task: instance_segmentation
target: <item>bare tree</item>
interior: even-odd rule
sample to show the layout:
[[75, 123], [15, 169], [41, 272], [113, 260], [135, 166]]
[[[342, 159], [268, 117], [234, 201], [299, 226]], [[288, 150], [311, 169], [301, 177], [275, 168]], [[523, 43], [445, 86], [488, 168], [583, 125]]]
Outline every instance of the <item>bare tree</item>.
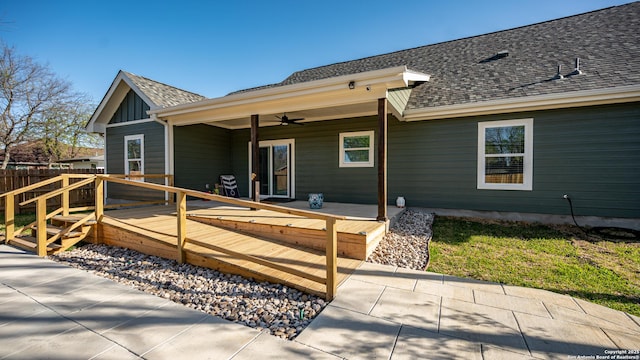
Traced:
[[0, 146], [4, 151], [4, 160], [0, 168], [6, 169], [10, 159], [12, 147], [28, 139], [36, 133], [36, 128], [46, 113], [55, 107], [67, 102], [71, 93], [71, 87], [69, 83], [57, 77], [48, 67], [38, 64], [31, 57], [16, 55], [14, 48], [1, 44], [2, 52], [0, 59]]
[[49, 156], [49, 162], [56, 162], [64, 158], [73, 158], [77, 156], [80, 148], [102, 148], [102, 138], [95, 134], [89, 133], [85, 131], [84, 127], [90, 117], [94, 107], [88, 99], [86, 95], [78, 94], [68, 99], [65, 103], [61, 103], [48, 109], [44, 114], [37, 129], [40, 138], [43, 142], [44, 148]]

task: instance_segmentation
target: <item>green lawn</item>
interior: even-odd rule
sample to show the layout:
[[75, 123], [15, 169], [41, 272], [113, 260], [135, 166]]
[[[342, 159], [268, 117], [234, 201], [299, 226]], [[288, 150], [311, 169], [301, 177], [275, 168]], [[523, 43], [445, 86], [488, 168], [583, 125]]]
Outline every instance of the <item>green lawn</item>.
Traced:
[[582, 233], [576, 228], [568, 226], [547, 226], [536, 224], [490, 221], [477, 221], [437, 216], [433, 225], [433, 237], [430, 247], [430, 271], [520, 286], [544, 289], [580, 298], [640, 316], [640, 242], [617, 242]]
[[[24, 214], [16, 214], [14, 218], [15, 231], [19, 231], [23, 227], [35, 221], [36, 216], [35, 213], [26, 213]], [[5, 218], [4, 213], [0, 213], [0, 232], [4, 235], [6, 227], [5, 224]]]

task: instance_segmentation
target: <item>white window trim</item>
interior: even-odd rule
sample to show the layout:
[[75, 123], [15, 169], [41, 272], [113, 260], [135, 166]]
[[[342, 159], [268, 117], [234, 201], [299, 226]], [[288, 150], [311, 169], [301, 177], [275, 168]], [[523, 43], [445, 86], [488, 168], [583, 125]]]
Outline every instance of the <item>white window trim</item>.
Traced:
[[[520, 190], [529, 191], [533, 190], [532, 184], [533, 182], [533, 118], [511, 120], [497, 121], [478, 122], [477, 177], [477, 189], [503, 190]], [[486, 157], [485, 150], [485, 129], [496, 127], [509, 127], [512, 126], [525, 126], [525, 137], [523, 167], [523, 184], [507, 184], [485, 183], [485, 161]]]
[[[339, 138], [339, 167], [374, 167], [374, 131], [372, 130], [370, 131], [348, 132], [344, 133], [340, 133]], [[368, 149], [364, 148], [350, 149], [348, 150], [368, 150], [369, 154], [369, 161], [365, 162], [345, 162], [344, 159], [345, 158], [344, 139], [346, 137], [355, 137], [358, 136], [370, 136], [370, 141]]]
[[[140, 169], [141, 174], [144, 174], [145, 165], [144, 160], [144, 134], [137, 134], [135, 135], [128, 135], [124, 137], [124, 170], [126, 175], [129, 175], [130, 171], [129, 170], [129, 163], [132, 159], [128, 159], [128, 150], [127, 145], [128, 141], [140, 139], [141, 149], [141, 156], [140, 160], [141, 164], [141, 171]], [[145, 181], [141, 178], [139, 179], [132, 179], [137, 180]]]

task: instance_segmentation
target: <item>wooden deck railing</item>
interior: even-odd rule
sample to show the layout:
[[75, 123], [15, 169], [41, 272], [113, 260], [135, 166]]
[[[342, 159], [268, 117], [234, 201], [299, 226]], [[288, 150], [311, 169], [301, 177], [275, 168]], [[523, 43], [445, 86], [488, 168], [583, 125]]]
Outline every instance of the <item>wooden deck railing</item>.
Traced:
[[[20, 195], [52, 184], [59, 183], [60, 188], [22, 202], [18, 205], [23, 206], [31, 203], [36, 202], [36, 221], [22, 228], [27, 229], [34, 225], [38, 226], [37, 231], [36, 229], [38, 242], [37, 252], [40, 257], [46, 255], [46, 221], [56, 215], [60, 214], [67, 215], [71, 212], [76, 211], [88, 210], [88, 207], [70, 208], [70, 191], [89, 185], [94, 181], [96, 175], [88, 174], [74, 174], [70, 173], [60, 175], [22, 188], [6, 192], [0, 195], [5, 201], [5, 243], [15, 238], [15, 215], [16, 211], [15, 202], [15, 197]], [[47, 214], [47, 200], [57, 196], [61, 196], [60, 206]], [[77, 179], [77, 182], [70, 185], [71, 179]]]
[[[102, 175], [97, 175], [95, 181], [96, 202], [95, 207], [95, 217], [98, 222], [102, 221], [104, 214], [104, 182], [111, 182], [171, 193], [176, 195], [177, 228], [177, 237], [176, 241], [177, 249], [176, 260], [180, 263], [185, 262], [185, 252], [184, 247], [187, 242], [227, 254], [237, 258], [246, 260], [316, 282], [326, 285], [326, 300], [332, 300], [335, 296], [337, 289], [337, 235], [336, 224], [337, 220], [345, 220], [346, 217], [303, 210], [293, 209], [280, 206], [226, 197], [219, 195], [205, 193], [199, 191], [145, 182], [126, 180], [120, 176]], [[261, 209], [314, 219], [324, 220], [326, 224], [326, 278], [319, 277], [257, 257], [240, 253], [195, 240], [187, 237], [187, 215], [186, 202], [187, 196], [255, 209]]]
[[[6, 209], [5, 214], [6, 232], [5, 241], [7, 242], [15, 237], [15, 196], [34, 189], [59, 182], [60, 188], [20, 203], [20, 207], [36, 202], [36, 221], [25, 228], [36, 225], [37, 254], [45, 257], [47, 246], [94, 217], [99, 224], [103, 221], [105, 208], [104, 189], [105, 183], [110, 182], [163, 192], [175, 195], [177, 217], [176, 228], [176, 260], [180, 263], [185, 262], [185, 246], [186, 242], [224, 253], [233, 257], [249, 261], [326, 285], [326, 300], [334, 299], [337, 287], [337, 240], [336, 221], [347, 219], [341, 216], [288, 208], [280, 206], [226, 197], [172, 186], [130, 180], [126, 178], [144, 177], [145, 179], [169, 176], [169, 184], [173, 183], [171, 175], [142, 175], [138, 176], [112, 175], [62, 174], [62, 175], [16, 190], [0, 194], [5, 200]], [[186, 202], [187, 196], [255, 209], [260, 209], [326, 221], [326, 277], [320, 277], [257, 257], [222, 248], [187, 237], [187, 211]], [[47, 239], [47, 221], [60, 213], [65, 216], [72, 212], [93, 210], [93, 213], [81, 218], [79, 223]], [[95, 206], [76, 208], [69, 208], [69, 192], [93, 183], [95, 198]], [[47, 200], [61, 196], [61, 206], [47, 213]], [[157, 203], [158, 201], [123, 204], [134, 205]], [[167, 200], [159, 201], [161, 203], [173, 202], [173, 196], [167, 196]], [[69, 179], [78, 179], [72, 184]]]

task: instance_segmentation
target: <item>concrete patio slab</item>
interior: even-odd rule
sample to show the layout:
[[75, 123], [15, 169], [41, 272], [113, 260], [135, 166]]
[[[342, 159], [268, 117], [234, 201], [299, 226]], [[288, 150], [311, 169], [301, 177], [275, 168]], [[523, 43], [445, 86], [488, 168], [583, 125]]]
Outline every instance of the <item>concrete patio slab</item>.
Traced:
[[269, 360], [296, 359], [325, 360], [336, 360], [341, 358], [323, 351], [313, 348], [295, 341], [289, 341], [274, 337], [263, 331], [257, 338], [239, 351], [236, 355], [231, 358], [234, 360], [256, 360], [254, 359]]
[[448, 275], [444, 275], [443, 283], [448, 285], [464, 287], [476, 290], [479, 290], [501, 294], [505, 294], [502, 284], [490, 282], [483, 281], [469, 278], [464, 278], [453, 276]]
[[573, 298], [567, 295], [560, 294], [545, 290], [539, 289], [507, 285], [502, 285], [507, 295], [515, 296], [525, 298], [535, 298], [541, 300], [544, 304], [555, 305], [578, 311], [583, 311], [574, 300]]
[[138, 354], [144, 354], [159, 345], [173, 338], [177, 335], [187, 330], [196, 324], [202, 321], [210, 315], [204, 313], [192, 310], [177, 304], [168, 304], [165, 308], [157, 309], [147, 312], [136, 318], [131, 319], [103, 333], [108, 338], [128, 349]]
[[2, 312], [0, 312], [0, 326], [12, 323], [16, 321], [22, 321], [46, 310], [41, 304], [23, 294], [17, 292], [7, 296], [8, 301], [0, 305]]
[[468, 302], [474, 302], [474, 297], [473, 290], [466, 287], [454, 286], [446, 284], [438, 283], [432, 281], [418, 280], [414, 291], [429, 294], [438, 295], [443, 297], [455, 299]]
[[395, 273], [396, 267], [385, 265], [363, 262], [359, 268], [351, 275], [350, 279], [381, 285], [408, 290], [413, 290], [417, 281], [415, 278], [403, 276], [402, 275], [396, 276]]
[[624, 312], [609, 308], [596, 304], [580, 299], [576, 299], [576, 301], [585, 312], [590, 315], [591, 319], [595, 322], [601, 322], [606, 321], [601, 327], [616, 329], [608, 326], [615, 324], [623, 328], [627, 328], [631, 331], [638, 333], [640, 333], [640, 326]]
[[499, 347], [495, 346], [487, 345], [483, 344], [482, 349], [483, 359], [500, 360], [531, 360], [536, 359], [532, 357], [532, 356], [503, 349]]
[[109, 330], [127, 322], [159, 307], [153, 300], [146, 304], [147, 297], [142, 297], [135, 299], [131, 296], [127, 297], [118, 297], [101, 302], [93, 306], [70, 312], [65, 316], [76, 322], [101, 334]]
[[[96, 354], [109, 350], [114, 345], [111, 341], [81, 326], [77, 326], [69, 330], [53, 337], [46, 341], [42, 341], [30, 347], [27, 347], [7, 357], [7, 359], [34, 359], [43, 358], [43, 354], [49, 354], [50, 358], [65, 359], [90, 359]], [[82, 347], [77, 345], [82, 343]]]
[[457, 359], [482, 360], [482, 348], [480, 343], [471, 342], [437, 333], [403, 325], [396, 343], [391, 360], [431, 359], [436, 360]]
[[50, 341], [56, 336], [77, 327], [77, 323], [67, 319], [48, 309], [44, 308], [43, 310], [32, 316], [15, 321], [0, 327], [0, 359], [9, 355], [40, 344], [42, 342], [46, 342]]
[[437, 332], [438, 330], [441, 300], [441, 296], [420, 293], [397, 289], [387, 287], [369, 315], [376, 317], [426, 330]]
[[478, 290], [474, 290], [475, 303], [514, 311], [544, 317], [551, 318], [551, 316], [544, 305], [539, 299], [531, 298], [527, 298], [505, 295]]
[[[324, 309], [295, 340], [285, 341], [254, 329], [230, 322], [136, 290], [51, 261], [22, 253], [0, 244], [0, 339], [0, 358], [18, 358], [167, 359], [171, 358], [294, 359], [378, 358], [389, 359], [437, 358], [532, 359], [602, 354], [603, 349], [636, 349], [640, 347], [640, 318], [588, 302], [541, 290], [525, 289], [373, 264], [365, 264], [340, 287], [337, 298]], [[539, 303], [544, 304], [553, 318], [540, 312]], [[16, 283], [20, 290], [13, 289], [7, 282]], [[28, 279], [13, 279], [14, 274]], [[36, 280], [31, 285], [28, 278]]]
[[[547, 305], [547, 308], [554, 319], [560, 320], [572, 323], [601, 328], [626, 332], [632, 331], [640, 335], [640, 330], [635, 322], [625, 314], [612, 309], [605, 308], [598, 313], [596, 313], [596, 316], [580, 311], [576, 311], [556, 305]], [[612, 316], [608, 318], [604, 318], [602, 317], [608, 313]], [[592, 304], [598, 307], [603, 307], [599, 305]], [[592, 307], [592, 311], [596, 309], [596, 307]], [[581, 307], [585, 304], [580, 303]]]
[[453, 299], [443, 298], [442, 304], [440, 325], [439, 332], [443, 334], [486, 344], [494, 345], [520, 353], [524, 354], [528, 354], [527, 347], [521, 334], [515, 317], [512, 311], [483, 305], [474, 304]]
[[388, 359], [393, 351], [395, 341], [400, 329], [400, 324], [377, 318], [352, 311], [331, 306], [327, 306], [301, 334], [296, 338], [297, 342], [325, 351], [343, 358], [354, 359]]
[[351, 278], [349, 278], [339, 287], [337, 297], [330, 303], [334, 306], [358, 312], [365, 314], [369, 314], [384, 290], [386, 286], [361, 281]]
[[123, 292], [130, 292], [131, 288], [124, 291], [112, 286], [108, 286], [114, 284], [110, 281], [105, 279], [106, 281], [81, 288], [69, 293], [39, 298], [38, 301], [47, 303], [50, 308], [64, 315], [83, 310], [95, 306], [100, 303], [109, 300], [122, 296]]
[[142, 358], [126, 349], [116, 344], [113, 345], [113, 346], [105, 351], [98, 354], [94, 356], [91, 360], [138, 360]]
[[604, 349], [615, 349], [617, 347], [600, 328], [594, 327], [552, 319], [548, 319], [526, 314], [516, 313], [515, 315], [521, 327], [524, 336], [531, 352], [534, 357], [546, 358], [565, 359], [569, 356], [599, 354], [604, 355]]
[[613, 330], [603, 329], [603, 330], [612, 341], [616, 344], [618, 348], [623, 349], [640, 349], [640, 334], [636, 333], [622, 332]]
[[184, 358], [185, 359], [228, 359], [260, 335], [260, 331], [253, 329], [249, 329], [245, 326], [227, 321], [216, 317], [206, 316], [202, 321], [190, 327], [167, 341], [160, 344], [142, 355], [146, 359], [166, 359], [171, 360]]

